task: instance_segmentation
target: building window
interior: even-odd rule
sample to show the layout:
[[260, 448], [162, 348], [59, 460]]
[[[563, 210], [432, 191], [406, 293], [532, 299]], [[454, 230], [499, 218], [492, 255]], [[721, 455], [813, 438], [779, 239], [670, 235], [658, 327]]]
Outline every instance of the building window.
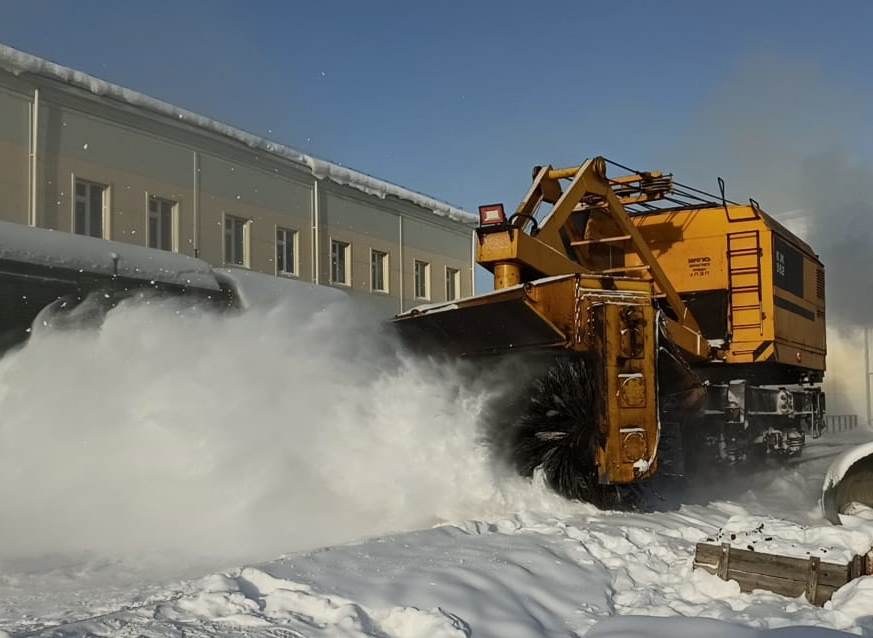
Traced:
[[104, 236], [104, 218], [105, 198], [107, 187], [103, 185], [76, 179], [75, 184], [74, 225], [74, 232], [78, 234], [101, 238]]
[[446, 301], [454, 301], [460, 297], [460, 270], [455, 268], [447, 267], [446, 270]]
[[249, 225], [248, 220], [234, 216], [226, 215], [224, 221], [224, 263], [243, 266], [248, 266], [249, 254], [248, 245], [249, 239], [248, 227]]
[[148, 247], [168, 251], [176, 250], [175, 234], [177, 202], [151, 195], [148, 199]]
[[350, 281], [350, 252], [351, 248], [349, 243], [337, 240], [331, 240], [331, 282], [336, 284], [349, 285]]
[[383, 251], [371, 250], [371, 291], [388, 293], [388, 287], [389, 257], [388, 253]]
[[421, 299], [430, 299], [430, 263], [418, 260], [414, 260], [414, 287], [415, 297]]
[[284, 275], [297, 275], [297, 249], [298, 233], [294, 230], [281, 228], [277, 228], [276, 235], [276, 254], [277, 274]]

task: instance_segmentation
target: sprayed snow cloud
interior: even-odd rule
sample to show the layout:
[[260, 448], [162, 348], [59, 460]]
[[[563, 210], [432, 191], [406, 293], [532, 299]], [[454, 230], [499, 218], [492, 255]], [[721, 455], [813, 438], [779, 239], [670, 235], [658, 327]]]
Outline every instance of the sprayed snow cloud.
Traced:
[[0, 502], [5, 504], [0, 524], [0, 558], [35, 556], [44, 553], [80, 552], [114, 555], [134, 552], [244, 560], [462, 517], [501, 505], [501, 490], [514, 483], [495, 479], [486, 447], [481, 443], [478, 424], [489, 393], [461, 382], [455, 368], [407, 358], [377, 329], [360, 328], [360, 313], [345, 300], [321, 308], [287, 304], [228, 317], [181, 309], [168, 302], [123, 305], [110, 313], [100, 329], [38, 331], [25, 347], [0, 359]]

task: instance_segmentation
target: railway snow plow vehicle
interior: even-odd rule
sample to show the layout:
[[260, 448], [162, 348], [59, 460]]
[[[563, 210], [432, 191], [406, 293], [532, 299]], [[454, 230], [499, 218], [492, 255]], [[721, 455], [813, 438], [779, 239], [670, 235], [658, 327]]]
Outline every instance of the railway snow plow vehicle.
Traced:
[[[501, 204], [479, 207], [478, 263], [494, 274], [494, 292], [447, 303], [418, 307], [396, 317], [396, 327], [410, 343], [432, 342], [440, 350], [467, 357], [526, 357], [542, 366], [519, 411], [504, 424], [507, 455], [523, 475], [540, 469], [551, 487], [566, 496], [608, 506], [634, 492], [625, 488], [659, 473], [686, 473], [695, 467], [755, 463], [766, 457], [789, 458], [800, 454], [808, 437], [816, 437], [822, 432], [825, 402], [821, 389], [826, 357], [824, 267], [811, 247], [763, 211], [754, 199], [743, 205], [726, 199], [721, 179], [721, 197], [680, 184], [670, 174], [634, 171], [599, 157], [570, 168], [534, 167], [532, 185], [514, 213], [507, 217]], [[618, 167], [624, 174], [607, 176]]]

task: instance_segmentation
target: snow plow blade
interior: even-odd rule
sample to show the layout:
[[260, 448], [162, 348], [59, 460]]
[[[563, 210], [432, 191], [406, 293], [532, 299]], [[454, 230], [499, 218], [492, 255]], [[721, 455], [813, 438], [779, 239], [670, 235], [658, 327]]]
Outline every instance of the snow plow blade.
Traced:
[[840, 513], [849, 513], [858, 505], [873, 508], [873, 441], [851, 449], [839, 456], [831, 465], [825, 477], [822, 494], [821, 504], [823, 513], [826, 519], [836, 525], [841, 524]]
[[469, 356], [505, 353], [518, 350], [560, 347], [566, 343], [567, 337], [561, 330], [535, 309], [523, 287], [518, 287], [451, 303], [416, 308], [398, 316], [395, 320], [395, 325], [405, 343], [417, 350], [446, 353], [459, 356]]

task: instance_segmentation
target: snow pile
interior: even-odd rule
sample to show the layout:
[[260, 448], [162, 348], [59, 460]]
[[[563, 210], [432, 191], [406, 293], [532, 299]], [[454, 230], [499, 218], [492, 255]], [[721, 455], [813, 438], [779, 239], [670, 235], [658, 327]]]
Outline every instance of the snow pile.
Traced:
[[64, 636], [99, 635], [122, 631], [133, 635], [170, 636], [181, 625], [201, 635], [266, 635], [379, 637], [476, 636], [482, 638], [539, 638], [543, 636], [761, 636], [818, 637], [847, 634], [823, 631], [822, 627], [861, 633], [873, 630], [869, 601], [873, 590], [873, 577], [858, 579], [838, 591], [824, 609], [812, 606], [801, 597], [791, 600], [769, 592], [740, 593], [738, 585], [692, 567], [693, 547], [719, 524], [718, 507], [695, 506], [647, 515], [597, 511], [583, 506], [559, 515], [530, 512], [489, 521], [477, 520], [286, 556], [280, 560], [215, 575], [167, 592], [166, 599], [65, 625]]
[[345, 167], [310, 156], [287, 146], [279, 144], [199, 114], [183, 109], [132, 90], [107, 82], [82, 72], [49, 61], [4, 45], [0, 44], [0, 68], [16, 75], [30, 73], [68, 84], [98, 96], [102, 96], [216, 133], [242, 143], [254, 149], [263, 151], [306, 167], [317, 179], [328, 179], [382, 199], [392, 196], [432, 211], [436, 214], [467, 225], [477, 224], [477, 218], [468, 212], [425, 195]]
[[157, 606], [152, 617], [160, 621], [191, 624], [206, 618], [219, 626], [238, 628], [245, 627], [255, 630], [280, 626], [286, 631], [300, 631], [299, 635], [316, 636], [365, 636], [384, 635], [402, 638], [420, 636], [439, 638], [461, 638], [469, 635], [469, 628], [459, 619], [437, 608], [429, 610], [399, 607], [384, 609], [369, 609], [342, 597], [319, 594], [307, 585], [275, 578], [258, 569], [246, 568], [238, 576], [218, 575], [204, 579], [201, 591], [194, 595], [169, 603]]

